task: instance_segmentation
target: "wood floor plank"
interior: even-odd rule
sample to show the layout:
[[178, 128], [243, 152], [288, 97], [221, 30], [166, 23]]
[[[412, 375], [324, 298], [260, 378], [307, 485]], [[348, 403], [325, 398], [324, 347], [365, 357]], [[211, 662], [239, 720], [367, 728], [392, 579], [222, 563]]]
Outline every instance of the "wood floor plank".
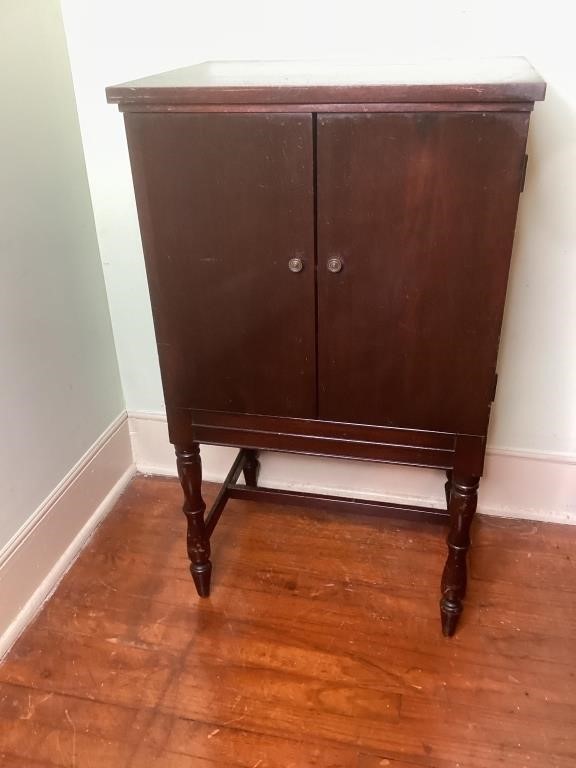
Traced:
[[50, 692], [73, 696], [135, 708], [148, 708], [156, 705], [171, 676], [179, 667], [180, 660], [178, 656], [164, 652], [155, 652], [119, 643], [108, 643], [106, 637], [95, 637], [77, 636], [70, 632], [63, 633], [39, 629], [24, 635], [0, 668], [0, 680], [6, 682]]
[[2, 768], [23, 768], [24, 764], [28, 768], [51, 768], [55, 764], [37, 760], [32, 760], [26, 756], [25, 761], [19, 756], [0, 751], [0, 757]]
[[552, 589], [545, 589], [534, 586], [524, 588], [525, 582], [480, 582], [471, 580], [469, 599], [476, 601], [478, 612], [478, 624], [488, 627], [508, 627], [517, 633], [532, 632], [569, 641], [576, 637], [576, 597], [561, 591], [557, 592]]
[[75, 725], [79, 731], [89, 731], [93, 735], [102, 739], [121, 741], [126, 739], [137, 742], [146, 724], [147, 714], [146, 709], [131, 709], [116, 705], [102, 703], [75, 695], [66, 695], [18, 684], [0, 683], [0, 718], [4, 721], [14, 721], [31, 722], [56, 727], [68, 721], [68, 716], [73, 712]]
[[48, 727], [35, 722], [32, 726], [21, 721], [7, 723], [0, 721], [0, 751], [10, 755], [12, 759], [20, 758], [22, 766], [27, 765], [28, 755], [31, 753], [51, 765], [67, 768], [76, 768], [80, 765], [84, 768], [108, 768], [112, 765], [118, 768], [125, 768], [132, 751], [131, 745], [124, 742], [116, 742], [94, 738], [76, 729], [71, 715], [70, 722], [63, 723], [60, 728]]
[[320, 768], [356, 768], [360, 756], [354, 747], [336, 747], [305, 741], [274, 737], [237, 728], [194, 721], [173, 717], [171, 721], [168, 737], [160, 744], [144, 743], [134, 757], [135, 766], [144, 760], [163, 759], [165, 754], [187, 756], [188, 761], [204, 761], [208, 764], [236, 768], [251, 768], [259, 763], [260, 768], [299, 768], [310, 765]]
[[[445, 552], [442, 530], [429, 524], [358, 517], [235, 501], [225, 511], [213, 538], [214, 579], [211, 599], [199, 600], [189, 577], [179, 483], [170, 479], [137, 477], [95, 535], [48, 604], [0, 668], [0, 753], [2, 767], [47, 768], [53, 766], [135, 768], [378, 768], [489, 768], [506, 764], [507, 768], [572, 768], [576, 763], [576, 592], [572, 558], [576, 533], [571, 527], [479, 518], [475, 528], [467, 608], [458, 634], [448, 641], [439, 634], [438, 585]], [[218, 489], [206, 483], [205, 498], [209, 504]]]

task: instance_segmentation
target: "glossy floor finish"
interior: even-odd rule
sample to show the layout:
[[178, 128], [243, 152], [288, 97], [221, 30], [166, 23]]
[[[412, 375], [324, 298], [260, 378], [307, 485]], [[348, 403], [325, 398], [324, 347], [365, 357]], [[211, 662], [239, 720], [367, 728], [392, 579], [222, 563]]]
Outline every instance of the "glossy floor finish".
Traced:
[[[576, 528], [481, 518], [476, 522], [468, 603], [457, 635], [449, 641], [440, 634], [437, 587], [446, 554], [442, 530], [439, 526], [335, 515], [231, 500], [213, 536], [213, 596], [198, 600], [188, 573], [180, 488], [176, 480], [137, 477], [33, 624], [0, 667], [0, 764], [5, 768], [55, 765], [79, 768], [215, 768], [365, 768], [422, 766], [444, 768], [573, 768], [576, 764], [576, 579], [573, 559]], [[213, 499], [217, 486], [205, 485], [206, 501]]]

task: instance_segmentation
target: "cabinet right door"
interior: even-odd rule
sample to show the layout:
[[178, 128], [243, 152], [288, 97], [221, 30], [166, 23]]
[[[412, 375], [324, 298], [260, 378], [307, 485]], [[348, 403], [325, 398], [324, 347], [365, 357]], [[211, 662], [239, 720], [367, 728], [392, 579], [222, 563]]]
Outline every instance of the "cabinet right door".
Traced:
[[319, 418], [329, 420], [484, 435], [494, 388], [497, 352], [524, 160], [529, 114], [524, 112], [428, 113], [320, 114], [317, 119], [318, 351]]

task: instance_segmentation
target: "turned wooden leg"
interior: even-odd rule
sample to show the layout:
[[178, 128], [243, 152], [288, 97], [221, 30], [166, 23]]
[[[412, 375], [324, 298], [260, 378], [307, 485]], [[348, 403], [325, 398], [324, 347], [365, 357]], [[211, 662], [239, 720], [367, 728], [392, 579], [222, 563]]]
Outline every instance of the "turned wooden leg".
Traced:
[[256, 487], [260, 470], [260, 464], [257, 457], [257, 452], [254, 450], [245, 450], [245, 454], [246, 458], [243, 465], [243, 472], [246, 485], [249, 486]]
[[448, 548], [448, 555], [442, 578], [442, 597], [440, 603], [443, 635], [450, 636], [454, 634], [463, 607], [462, 602], [466, 593], [467, 571], [467, 554], [470, 544], [470, 528], [477, 504], [477, 494], [479, 482], [479, 477], [461, 475], [454, 473], [451, 482], [448, 507], [450, 515], [450, 529], [447, 540]]
[[209, 597], [212, 565], [210, 559], [210, 541], [206, 531], [204, 518], [205, 504], [201, 494], [202, 471], [199, 445], [195, 442], [188, 448], [176, 447], [177, 466], [179, 477], [184, 493], [185, 498], [183, 509], [187, 519], [187, 549], [189, 558], [191, 562], [190, 569], [198, 594], [202, 597]]

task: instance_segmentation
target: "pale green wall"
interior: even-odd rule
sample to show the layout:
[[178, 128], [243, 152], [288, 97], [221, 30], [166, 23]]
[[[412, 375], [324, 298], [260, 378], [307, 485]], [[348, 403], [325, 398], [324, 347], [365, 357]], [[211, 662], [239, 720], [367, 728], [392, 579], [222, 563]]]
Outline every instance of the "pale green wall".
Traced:
[[63, 27], [58, 0], [0, 0], [0, 84], [1, 106], [0, 133], [0, 550], [104, 430], [124, 408], [85, 166]]

